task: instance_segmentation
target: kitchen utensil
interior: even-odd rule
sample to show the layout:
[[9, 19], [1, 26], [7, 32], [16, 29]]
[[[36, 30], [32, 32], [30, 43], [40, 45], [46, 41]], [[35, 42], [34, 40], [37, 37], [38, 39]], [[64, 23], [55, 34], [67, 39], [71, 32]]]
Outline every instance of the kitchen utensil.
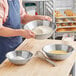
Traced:
[[7, 53], [6, 56], [10, 62], [11, 62], [18, 65], [20, 64], [24, 64], [28, 62], [31, 58], [33, 54], [31, 52], [27, 51], [18, 50], [16, 51], [12, 51]]
[[[32, 21], [28, 23], [24, 26], [24, 29], [32, 30], [38, 27], [38, 26], [47, 26], [53, 30], [45, 34], [40, 34], [36, 35], [36, 39], [46, 39], [52, 36], [52, 35], [56, 30], [56, 24], [54, 23], [50, 23], [52, 22], [47, 21], [47, 24], [45, 20], [34, 20], [36, 21]], [[34, 22], [36, 23], [32, 25], [32, 22]], [[44, 25], [44, 24], [45, 24], [46, 25]]]
[[[49, 45], [45, 45], [42, 49], [48, 57], [54, 60], [63, 60], [70, 56], [74, 50], [75, 49], [71, 46], [63, 44], [47, 44]], [[51, 53], [51, 51], [56, 51], [54, 50], [59, 51], [57, 50], [68, 52], [65, 54], [61, 54]]]
[[56, 66], [56, 63], [47, 58], [41, 51], [37, 51], [35, 55], [36, 56], [45, 60], [52, 64], [54, 66]]
[[70, 41], [74, 41], [74, 33], [67, 33], [63, 35], [62, 39], [62, 43], [68, 45], [66, 44], [71, 45], [69, 43]]

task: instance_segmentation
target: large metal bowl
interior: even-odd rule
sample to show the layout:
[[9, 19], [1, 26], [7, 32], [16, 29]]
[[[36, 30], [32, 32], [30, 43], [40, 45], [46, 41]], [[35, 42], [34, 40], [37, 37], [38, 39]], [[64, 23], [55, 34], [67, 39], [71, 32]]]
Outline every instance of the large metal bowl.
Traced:
[[7, 53], [6, 56], [10, 62], [11, 62], [18, 65], [27, 63], [31, 58], [33, 54], [31, 52], [27, 51], [22, 51], [18, 50], [20, 51], [12, 51]]
[[[68, 45], [60, 44], [50, 44], [45, 46], [42, 48], [42, 49], [48, 57], [54, 60], [63, 60], [70, 56], [74, 50], [74, 48]], [[54, 51], [55, 50], [60, 50], [68, 52], [66, 53], [68, 54], [60, 54], [50, 53], [50, 51]]]
[[34, 20], [36, 21], [32, 21], [28, 23], [24, 26], [24, 30], [25, 29], [31, 30], [37, 27], [42, 25], [43, 26], [48, 26], [52, 28], [52, 31], [46, 34], [36, 35], [36, 39], [46, 39], [52, 36], [52, 35], [56, 30], [56, 25], [55, 24], [48, 21], [42, 20]]

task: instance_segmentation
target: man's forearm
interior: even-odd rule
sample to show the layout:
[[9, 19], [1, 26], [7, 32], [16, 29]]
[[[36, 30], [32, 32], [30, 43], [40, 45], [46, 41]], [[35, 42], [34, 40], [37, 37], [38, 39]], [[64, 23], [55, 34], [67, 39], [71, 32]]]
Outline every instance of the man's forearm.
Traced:
[[21, 19], [22, 24], [25, 24], [31, 21], [36, 20], [45, 20], [52, 21], [51, 17], [47, 16], [37, 15], [32, 16], [32, 15], [25, 14]]
[[25, 24], [31, 21], [36, 20], [42, 20], [41, 17], [41, 15], [32, 15], [34, 16], [30, 15], [27, 14], [25, 15], [21, 18], [21, 23], [24, 24]]
[[21, 23], [24, 24], [25, 24], [31, 21], [35, 20], [33, 16], [31, 15], [25, 14], [27, 15], [24, 15], [21, 19]]
[[6, 27], [2, 26], [1, 28], [0, 26], [0, 36], [7, 37], [12, 37], [17, 36], [21, 36], [22, 30], [23, 29], [13, 29]]

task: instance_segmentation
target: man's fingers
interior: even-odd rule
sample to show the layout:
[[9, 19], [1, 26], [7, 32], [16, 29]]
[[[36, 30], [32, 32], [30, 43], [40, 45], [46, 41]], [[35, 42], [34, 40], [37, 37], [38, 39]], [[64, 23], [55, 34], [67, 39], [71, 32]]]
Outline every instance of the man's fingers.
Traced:
[[48, 16], [45, 16], [45, 19], [49, 21], [52, 21], [52, 18]]
[[31, 37], [35, 38], [35, 34], [31, 31], [30, 33]]
[[52, 21], [52, 18], [49, 17], [48, 20], [51, 21]]
[[29, 33], [29, 37], [35, 38], [35, 36], [34, 32], [30, 31], [29, 29], [28, 31]]

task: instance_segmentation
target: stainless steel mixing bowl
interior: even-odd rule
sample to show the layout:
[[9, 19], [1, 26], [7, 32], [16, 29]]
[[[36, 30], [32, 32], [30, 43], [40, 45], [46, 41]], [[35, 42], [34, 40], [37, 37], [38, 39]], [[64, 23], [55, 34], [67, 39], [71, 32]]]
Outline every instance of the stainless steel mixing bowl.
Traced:
[[27, 51], [21, 51], [23, 50], [19, 51], [21, 50], [17, 51], [12, 51], [7, 53], [6, 56], [10, 62], [14, 63], [15, 64], [19, 64], [17, 65], [21, 64], [24, 64], [28, 62], [31, 58], [33, 54], [31, 52]]
[[[70, 56], [74, 50], [75, 49], [71, 46], [62, 44], [50, 44], [45, 46], [42, 48], [42, 49], [48, 57], [54, 60], [63, 60]], [[60, 50], [68, 52], [66, 53], [68, 54], [60, 54], [50, 53], [50, 51], [54, 51], [55, 50]]]
[[42, 20], [34, 20], [36, 21], [32, 21], [28, 23], [24, 26], [24, 30], [25, 29], [31, 30], [37, 27], [42, 25], [43, 26], [48, 26], [52, 28], [52, 32], [51, 30], [50, 32], [46, 34], [36, 35], [36, 39], [46, 39], [52, 36], [52, 34], [56, 31], [56, 27], [55, 23], [52, 23], [48, 21]]

